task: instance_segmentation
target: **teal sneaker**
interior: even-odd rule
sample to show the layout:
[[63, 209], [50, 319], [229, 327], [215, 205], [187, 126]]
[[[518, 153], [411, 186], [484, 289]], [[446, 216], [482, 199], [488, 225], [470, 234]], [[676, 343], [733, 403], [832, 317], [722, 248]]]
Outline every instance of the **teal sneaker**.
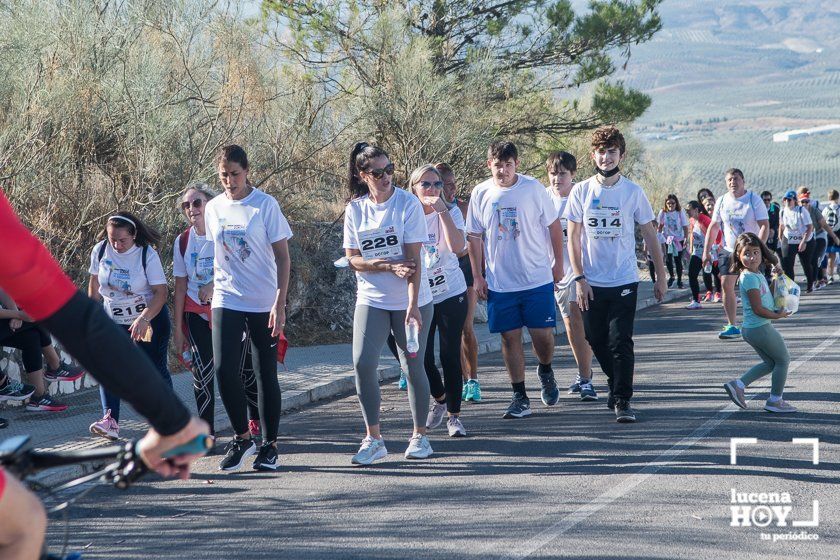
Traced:
[[400, 371], [400, 375], [398, 383], [398, 389], [402, 391], [407, 391], [407, 385], [408, 387], [407, 379], [407, 375], [405, 371], [401, 369]]
[[729, 324], [719, 333], [719, 338], [723, 340], [729, 340], [741, 338], [741, 332], [739, 328], [733, 325]]
[[462, 402], [466, 402], [472, 399], [472, 386], [469, 381], [465, 383], [463, 383], [462, 389]]
[[471, 391], [471, 400], [476, 403], [480, 403], [482, 401], [481, 390], [478, 380], [471, 380], [467, 382], [472, 386]]

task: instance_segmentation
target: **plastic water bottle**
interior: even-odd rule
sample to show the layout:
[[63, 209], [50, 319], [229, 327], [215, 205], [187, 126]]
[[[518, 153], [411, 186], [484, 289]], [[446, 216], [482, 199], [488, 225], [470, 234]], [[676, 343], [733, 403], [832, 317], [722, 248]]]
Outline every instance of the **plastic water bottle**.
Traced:
[[406, 347], [407, 353], [410, 358], [416, 357], [419, 350], [419, 326], [416, 320], [412, 318], [405, 326], [406, 342]]
[[712, 267], [711, 261], [704, 266], [704, 271], [706, 274], [710, 274], [712, 271]]

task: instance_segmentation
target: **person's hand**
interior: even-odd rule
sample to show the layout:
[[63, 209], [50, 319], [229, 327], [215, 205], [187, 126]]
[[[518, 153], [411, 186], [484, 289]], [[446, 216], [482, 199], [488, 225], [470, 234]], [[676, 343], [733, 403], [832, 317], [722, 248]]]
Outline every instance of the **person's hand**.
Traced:
[[775, 274], [780, 276], [785, 273], [780, 263], [777, 262], [777, 263], [773, 265], [773, 269], [772, 269]]
[[592, 288], [585, 279], [576, 280], [576, 292], [578, 305], [582, 311], [587, 311], [589, 308], [589, 302], [594, 299], [594, 294]]
[[786, 309], [783, 309], [778, 312], [778, 319], [785, 318], [789, 317], [792, 313]]
[[804, 239], [799, 243], [798, 248], [798, 252], [802, 253], [803, 252], [804, 252], [807, 246], [807, 244], [805, 240]]
[[177, 477], [183, 479], [189, 478], [191, 463], [203, 454], [180, 455], [166, 460], [161, 456], [171, 449], [189, 442], [199, 435], [209, 435], [209, 428], [205, 421], [193, 416], [187, 425], [180, 431], [170, 436], [163, 436], [151, 428], [144, 437], [138, 442], [137, 449], [144, 463], [151, 469], [166, 477]]
[[201, 286], [198, 291], [199, 303], [205, 305], [211, 303], [213, 294], [213, 290], [214, 286], [213, 282], [210, 282]]
[[484, 300], [488, 299], [488, 285], [485, 278], [480, 275], [474, 278], [474, 282], [473, 286], [477, 295], [479, 299]]
[[390, 271], [400, 278], [406, 278], [412, 275], [416, 269], [416, 265], [413, 260], [409, 259], [398, 261], [389, 261], [388, 266]]
[[146, 335], [147, 330], [150, 328], [150, 322], [141, 315], [132, 323], [129, 329], [129, 333], [133, 341], [141, 341]]
[[702, 258], [702, 263], [703, 267], [707, 266], [712, 265], [712, 261], [710, 253], [704, 250]]
[[658, 302], [662, 302], [667, 292], [667, 284], [664, 276], [660, 275], [657, 279], [654, 285], [654, 296]]
[[555, 284], [559, 282], [564, 278], [565, 272], [563, 266], [563, 261], [556, 261], [552, 268], [553, 279]]
[[280, 302], [276, 302], [270, 312], [268, 322], [268, 327], [271, 331], [271, 337], [277, 337], [285, 330], [286, 318], [285, 303]]
[[439, 196], [427, 196], [422, 199], [422, 203], [426, 206], [430, 207], [438, 213], [442, 213], [447, 211], [448, 209], [444, 200]]
[[422, 317], [419, 310], [418, 306], [415, 304], [408, 307], [406, 312], [405, 325], [409, 324], [410, 320], [413, 319], [417, 322], [418, 329], [422, 328]]

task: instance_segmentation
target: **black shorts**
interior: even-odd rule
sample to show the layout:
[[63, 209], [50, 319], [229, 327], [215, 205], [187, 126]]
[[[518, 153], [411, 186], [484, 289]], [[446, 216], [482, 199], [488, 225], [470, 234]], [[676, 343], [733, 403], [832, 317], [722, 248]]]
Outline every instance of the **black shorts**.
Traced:
[[470, 260], [469, 255], [465, 255], [459, 258], [459, 266], [463, 273], [466, 283], [467, 287], [472, 287], [474, 284], [474, 278], [472, 272]]

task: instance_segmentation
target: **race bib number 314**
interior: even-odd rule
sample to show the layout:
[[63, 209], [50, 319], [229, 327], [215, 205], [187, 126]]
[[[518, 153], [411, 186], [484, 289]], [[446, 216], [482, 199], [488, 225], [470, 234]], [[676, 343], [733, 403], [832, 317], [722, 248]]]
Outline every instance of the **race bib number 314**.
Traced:
[[619, 238], [623, 233], [623, 228], [621, 210], [617, 208], [599, 207], [601, 208], [590, 208], [587, 212], [585, 218], [587, 232], [590, 237], [594, 239]]

